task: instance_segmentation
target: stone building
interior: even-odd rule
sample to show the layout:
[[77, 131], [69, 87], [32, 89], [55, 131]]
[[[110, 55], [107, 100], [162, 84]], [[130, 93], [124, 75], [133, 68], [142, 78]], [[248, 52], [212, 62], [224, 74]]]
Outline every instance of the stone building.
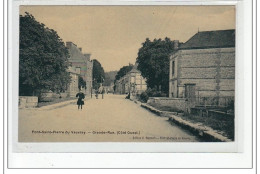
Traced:
[[73, 66], [69, 67], [67, 71], [70, 73], [71, 78], [71, 82], [68, 87], [67, 90], [68, 93], [70, 97], [75, 97], [79, 90], [78, 87], [78, 82], [80, 74], [79, 68], [78, 70], [76, 67], [71, 67]]
[[83, 54], [82, 52], [82, 48], [78, 48], [77, 45], [72, 42], [66, 42], [66, 47], [68, 48], [70, 56], [69, 59], [70, 64], [71, 62], [71, 66], [76, 68], [77, 72], [79, 72], [81, 77], [86, 81], [86, 89], [82, 89], [84, 93], [88, 96], [90, 96], [91, 92], [92, 85], [92, 81], [93, 63], [91, 59], [90, 61], [90, 58], [91, 54]]
[[185, 43], [181, 45], [178, 49], [171, 54], [170, 59], [169, 89], [169, 98], [184, 98], [188, 101], [196, 104], [226, 106], [232, 100], [234, 100], [235, 88], [235, 30], [219, 30], [217, 31], [210, 31], [198, 32]]

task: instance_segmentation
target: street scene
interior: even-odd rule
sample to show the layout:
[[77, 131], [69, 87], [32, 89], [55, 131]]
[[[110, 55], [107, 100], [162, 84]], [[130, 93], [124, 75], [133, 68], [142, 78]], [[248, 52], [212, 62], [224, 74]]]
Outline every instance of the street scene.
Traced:
[[[199, 139], [187, 131], [175, 125], [170, 124], [167, 118], [158, 116], [142, 108], [130, 100], [125, 100], [123, 95], [119, 95], [107, 94], [104, 99], [96, 99], [94, 98], [86, 100], [82, 110], [78, 110], [76, 104], [76, 99], [73, 103], [63, 107], [50, 109], [48, 108], [41, 110], [21, 110], [19, 114], [19, 123], [24, 126], [19, 127], [19, 141], [24, 142], [87, 142], [187, 142], [197, 142]], [[47, 131], [53, 131], [51, 133]]]
[[236, 31], [235, 6], [86, 6], [20, 6], [19, 27], [19, 95], [18, 142], [231, 142], [235, 141], [235, 83]]

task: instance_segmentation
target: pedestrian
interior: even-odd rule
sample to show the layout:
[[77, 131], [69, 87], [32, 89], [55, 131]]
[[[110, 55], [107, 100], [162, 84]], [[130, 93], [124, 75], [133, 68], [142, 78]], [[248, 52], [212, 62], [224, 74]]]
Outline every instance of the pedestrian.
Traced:
[[98, 90], [96, 90], [95, 93], [96, 99], [98, 99]]
[[102, 99], [104, 99], [104, 97], [105, 89], [103, 87], [102, 92]]
[[81, 111], [82, 109], [82, 105], [84, 105], [84, 100], [83, 100], [85, 97], [84, 93], [80, 90], [79, 93], [76, 94], [76, 97], [78, 97], [77, 103], [78, 107], [78, 111], [81, 107]]

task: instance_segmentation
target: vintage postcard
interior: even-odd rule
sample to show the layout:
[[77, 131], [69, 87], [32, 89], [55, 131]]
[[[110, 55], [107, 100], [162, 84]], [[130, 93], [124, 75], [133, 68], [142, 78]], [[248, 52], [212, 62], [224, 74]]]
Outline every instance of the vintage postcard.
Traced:
[[18, 143], [69, 142], [117, 142], [140, 143], [148, 142], [152, 143], [163, 142], [171, 143], [180, 142], [220, 142], [224, 143], [236, 141], [235, 130], [235, 91], [236, 23], [236, 7], [232, 5], [226, 6], [176, 6], [172, 5], [142, 6], [135, 5], [129, 6], [94, 6], [82, 5], [78, 6], [66, 5], [20, 5], [19, 10], [19, 99], [18, 126]]

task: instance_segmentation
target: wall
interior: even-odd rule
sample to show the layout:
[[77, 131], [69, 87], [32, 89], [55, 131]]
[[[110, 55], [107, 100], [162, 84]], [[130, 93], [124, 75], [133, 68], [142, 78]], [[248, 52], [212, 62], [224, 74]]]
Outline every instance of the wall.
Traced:
[[68, 89], [70, 97], [75, 97], [78, 92], [79, 92], [78, 85], [78, 74], [72, 73], [70, 73], [71, 78], [71, 82], [69, 86], [69, 89]]
[[140, 94], [145, 91], [146, 91], [147, 87], [145, 79], [142, 77], [140, 72], [130, 72], [129, 74], [129, 78], [132, 78], [128, 80], [131, 81], [132, 84], [135, 84], [135, 87], [130, 87], [132, 88], [131, 91], [136, 94]]
[[148, 101], [146, 102], [149, 104], [153, 104], [157, 105], [156, 104], [164, 106], [167, 106], [173, 108], [177, 110], [180, 110], [186, 112], [187, 110], [188, 105], [187, 104], [185, 100], [186, 99], [178, 98], [174, 98], [158, 97], [149, 97]]
[[38, 97], [32, 96], [19, 96], [19, 108], [34, 108], [38, 106]]
[[170, 89], [170, 93], [169, 97], [183, 97], [179, 91], [180, 88], [186, 84], [196, 84], [195, 90], [196, 90], [195, 94], [197, 99], [205, 97], [217, 98], [234, 97], [235, 85], [235, 48], [213, 48], [209, 49], [203, 49], [183, 50], [179, 50], [178, 52], [171, 56], [170, 69], [171, 67], [172, 61], [175, 61], [175, 72], [172, 77], [172, 71], [170, 71], [170, 83], [169, 85]]

